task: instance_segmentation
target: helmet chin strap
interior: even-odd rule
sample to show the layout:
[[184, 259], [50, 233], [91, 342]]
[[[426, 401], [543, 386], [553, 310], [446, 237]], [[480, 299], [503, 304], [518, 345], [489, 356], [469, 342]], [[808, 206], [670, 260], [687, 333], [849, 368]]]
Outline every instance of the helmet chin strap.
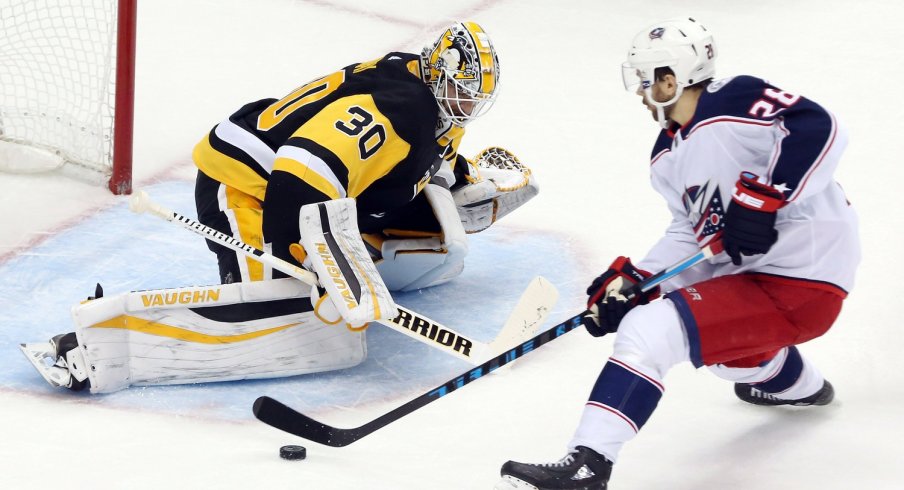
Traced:
[[659, 102], [654, 99], [652, 95], [652, 86], [648, 87], [644, 89], [646, 100], [656, 108], [656, 120], [663, 129], [668, 129], [669, 121], [665, 116], [665, 108], [666, 108], [675, 104], [683, 93], [683, 87], [679, 85], [676, 85], [676, 93], [672, 98], [664, 102]]

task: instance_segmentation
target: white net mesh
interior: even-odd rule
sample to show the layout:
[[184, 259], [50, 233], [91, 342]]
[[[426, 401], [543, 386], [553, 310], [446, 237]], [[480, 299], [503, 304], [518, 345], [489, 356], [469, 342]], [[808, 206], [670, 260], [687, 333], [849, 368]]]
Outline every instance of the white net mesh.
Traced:
[[511, 152], [501, 147], [489, 147], [478, 153], [471, 161], [477, 166], [482, 177], [493, 180], [499, 192], [510, 192], [521, 188], [528, 184], [531, 173], [530, 169], [526, 166]]
[[[116, 11], [116, 0], [0, 0], [0, 140], [35, 147], [35, 151], [0, 152], [0, 170], [16, 172], [32, 172], [51, 169], [66, 162], [106, 173], [110, 171], [112, 160]], [[60, 157], [55, 164], [46, 157], [47, 150]], [[29, 154], [44, 155], [30, 162]]]

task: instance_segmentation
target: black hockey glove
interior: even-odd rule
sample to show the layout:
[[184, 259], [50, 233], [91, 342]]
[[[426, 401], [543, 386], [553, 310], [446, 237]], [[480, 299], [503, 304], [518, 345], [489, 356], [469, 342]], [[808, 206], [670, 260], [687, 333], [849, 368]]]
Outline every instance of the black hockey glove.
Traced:
[[587, 290], [588, 298], [587, 308], [590, 312], [582, 318], [582, 322], [589, 333], [596, 338], [617, 331], [621, 319], [636, 305], [648, 303], [650, 299], [659, 295], [659, 288], [643, 293], [638, 290], [633, 291], [634, 295], [630, 300], [626, 296], [632, 287], [652, 275], [648, 272], [635, 268], [628, 257], [618, 257], [610, 266], [608, 270], [594, 280]]
[[726, 253], [731, 257], [733, 264], [742, 265], [742, 255], [754, 255], [767, 253], [778, 238], [778, 233], [775, 227], [776, 211], [784, 205], [784, 196], [782, 192], [768, 185], [757, 182], [757, 176], [747, 171], [741, 173], [732, 195], [732, 201], [725, 212], [722, 239]]

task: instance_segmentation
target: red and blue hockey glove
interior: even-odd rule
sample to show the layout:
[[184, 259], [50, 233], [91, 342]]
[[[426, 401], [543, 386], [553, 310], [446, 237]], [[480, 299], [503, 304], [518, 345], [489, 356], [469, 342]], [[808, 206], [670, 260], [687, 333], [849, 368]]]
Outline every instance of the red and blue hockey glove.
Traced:
[[722, 233], [722, 240], [726, 251], [735, 265], [742, 265], [742, 255], [754, 255], [767, 253], [779, 237], [775, 225], [777, 210], [785, 204], [785, 198], [782, 192], [775, 188], [758, 182], [756, 175], [746, 171], [741, 173], [732, 195], [732, 203], [728, 207], [724, 217], [724, 227]]
[[599, 337], [616, 331], [621, 320], [635, 305], [648, 303], [650, 299], [659, 295], [659, 287], [645, 293], [635, 290], [632, 298], [628, 299], [626, 294], [634, 286], [652, 275], [648, 272], [635, 268], [628, 257], [618, 257], [610, 266], [608, 270], [594, 280], [587, 290], [589, 298], [587, 305], [588, 313], [582, 318], [582, 322], [589, 333], [595, 337]]

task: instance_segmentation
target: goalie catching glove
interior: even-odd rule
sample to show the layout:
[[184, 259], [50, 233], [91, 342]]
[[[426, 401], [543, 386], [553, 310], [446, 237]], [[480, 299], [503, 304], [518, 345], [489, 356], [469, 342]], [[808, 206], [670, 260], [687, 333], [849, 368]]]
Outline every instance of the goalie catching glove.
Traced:
[[466, 233], [474, 233], [484, 230], [531, 199], [538, 194], [539, 188], [533, 173], [512, 152], [500, 147], [490, 147], [478, 153], [472, 160], [467, 160], [467, 172], [464, 177], [468, 183], [460, 187], [453, 188], [452, 194]]
[[[635, 305], [648, 303], [650, 299], [659, 295], [659, 287], [655, 288], [645, 293], [636, 288], [637, 284], [652, 275], [648, 272], [635, 268], [628, 257], [618, 257], [610, 266], [608, 270], [596, 278], [586, 291], [589, 297], [587, 305], [588, 313], [582, 318], [582, 322], [589, 333], [595, 337], [599, 337], [617, 331], [620, 321]], [[625, 294], [634, 293], [630, 300]]]

